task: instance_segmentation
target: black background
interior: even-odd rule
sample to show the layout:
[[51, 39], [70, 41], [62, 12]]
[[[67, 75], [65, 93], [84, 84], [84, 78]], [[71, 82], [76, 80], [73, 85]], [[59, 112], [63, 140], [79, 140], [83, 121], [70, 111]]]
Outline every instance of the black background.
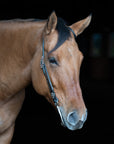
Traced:
[[[31, 83], [26, 89], [26, 98], [22, 109], [16, 121], [15, 131], [13, 139], [12, 144], [28, 143], [51, 143], [69, 142], [71, 143], [79, 141], [80, 143], [85, 142], [106, 142], [103, 140], [111, 141], [113, 140], [110, 138], [114, 136], [114, 103], [113, 99], [114, 95], [114, 86], [113, 82], [114, 78], [113, 74], [114, 60], [113, 58], [108, 58], [106, 55], [107, 52], [105, 48], [106, 41], [104, 41], [104, 52], [103, 56], [98, 58], [94, 58], [90, 57], [90, 41], [92, 34], [97, 33], [103, 34], [105, 40], [107, 40], [107, 36], [110, 32], [114, 32], [114, 20], [113, 1], [108, 0], [108, 1], [85, 0], [55, 1], [45, 1], [41, 0], [33, 1], [9, 1], [4, 0], [0, 5], [0, 20], [6, 19], [21, 18], [25, 19], [30, 18], [47, 19], [51, 12], [55, 9], [57, 16], [61, 17], [66, 20], [69, 25], [77, 21], [86, 17], [91, 13], [93, 17], [90, 25], [77, 39], [80, 49], [84, 54], [85, 57], [81, 68], [81, 72], [80, 76], [81, 82], [81, 86], [83, 93], [85, 103], [88, 109], [88, 118], [82, 130], [70, 131], [60, 125], [60, 121], [59, 116], [50, 104], [41, 96], [36, 93], [33, 88]], [[94, 74], [94, 70], [97, 71], [97, 75]], [[104, 66], [102, 70], [102, 65]]]

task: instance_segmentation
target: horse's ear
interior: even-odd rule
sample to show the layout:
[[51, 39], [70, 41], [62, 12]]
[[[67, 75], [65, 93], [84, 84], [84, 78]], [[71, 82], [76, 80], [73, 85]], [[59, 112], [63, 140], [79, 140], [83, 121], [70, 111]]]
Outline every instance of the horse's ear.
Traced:
[[57, 23], [57, 17], [54, 11], [53, 11], [49, 17], [47, 22], [46, 29], [46, 34], [49, 34], [55, 30]]
[[92, 15], [89, 15], [88, 17], [75, 23], [70, 26], [72, 28], [76, 35], [77, 36], [83, 32], [85, 28], [87, 28], [89, 25], [91, 21]]

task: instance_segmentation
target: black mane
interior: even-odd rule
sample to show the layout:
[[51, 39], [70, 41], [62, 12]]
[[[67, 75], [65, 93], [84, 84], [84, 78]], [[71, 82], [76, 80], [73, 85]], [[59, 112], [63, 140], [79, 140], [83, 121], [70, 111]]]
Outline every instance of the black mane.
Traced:
[[57, 23], [56, 29], [58, 32], [59, 36], [58, 37], [58, 41], [56, 45], [49, 53], [49, 54], [54, 51], [58, 48], [71, 36], [69, 28], [65, 25], [65, 21], [61, 18], [58, 18]]

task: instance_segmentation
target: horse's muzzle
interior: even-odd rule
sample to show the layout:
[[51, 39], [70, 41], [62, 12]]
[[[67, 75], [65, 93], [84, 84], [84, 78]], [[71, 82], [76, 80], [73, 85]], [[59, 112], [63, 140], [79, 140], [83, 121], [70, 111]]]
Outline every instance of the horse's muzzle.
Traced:
[[66, 127], [70, 130], [75, 130], [80, 129], [84, 126], [83, 125], [87, 118], [87, 109], [86, 112], [81, 116], [83, 117], [79, 118], [79, 115], [77, 111], [75, 110], [71, 112], [68, 113], [68, 115], [65, 114], [63, 108], [61, 107], [57, 107], [59, 113], [61, 118], [62, 124], [62, 125]]

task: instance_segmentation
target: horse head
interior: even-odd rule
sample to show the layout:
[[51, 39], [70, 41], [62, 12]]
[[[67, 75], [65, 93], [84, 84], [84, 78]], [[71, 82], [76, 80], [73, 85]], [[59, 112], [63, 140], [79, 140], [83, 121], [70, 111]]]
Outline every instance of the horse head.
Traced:
[[[79, 49], [76, 41], [74, 36], [77, 36], [76, 37], [83, 32], [85, 28], [89, 25], [91, 20], [91, 15], [86, 18], [69, 26], [69, 27], [65, 25], [64, 21], [56, 16], [55, 12], [53, 12], [49, 17], [46, 23], [42, 33], [42, 40], [44, 40], [44, 53], [45, 59], [44, 59], [47, 70], [57, 98], [58, 100], [58, 104], [57, 109], [60, 115], [63, 125], [69, 129], [72, 130], [80, 129], [83, 125], [87, 118], [87, 109], [84, 103], [80, 86], [79, 79], [80, 67], [83, 59], [83, 55]], [[42, 95], [46, 97], [46, 98], [51, 104], [55, 106], [51, 96], [50, 93], [48, 85], [45, 77], [40, 67], [40, 60], [42, 56], [42, 44], [34, 56], [33, 64], [32, 77], [33, 84], [37, 92]]]

